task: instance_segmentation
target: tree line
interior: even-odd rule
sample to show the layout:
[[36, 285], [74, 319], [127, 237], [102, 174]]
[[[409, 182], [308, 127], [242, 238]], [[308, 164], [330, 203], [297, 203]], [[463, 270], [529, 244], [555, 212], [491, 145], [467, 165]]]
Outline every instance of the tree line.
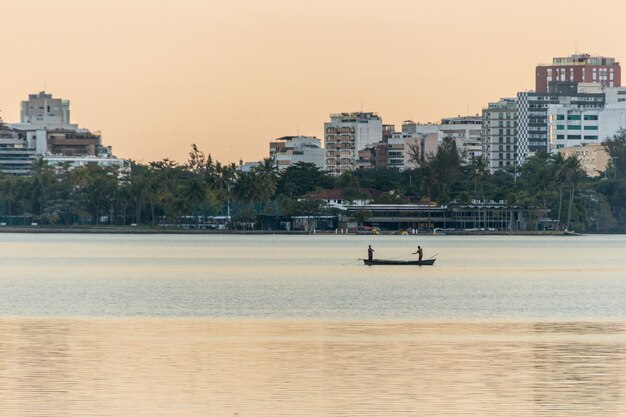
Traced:
[[468, 165], [463, 165], [453, 139], [444, 139], [435, 155], [421, 159], [415, 158], [416, 168], [400, 171], [389, 169], [366, 169], [347, 172], [339, 176], [332, 176], [310, 163], [298, 163], [279, 173], [273, 160], [266, 159], [249, 171], [243, 171], [235, 164], [222, 164], [192, 145], [188, 158], [183, 164], [168, 159], [144, 164], [132, 161], [129, 173], [121, 176], [117, 169], [93, 165], [76, 168], [68, 166], [52, 167], [42, 160], [35, 160], [30, 177], [0, 176], [0, 217], [10, 225], [22, 216], [42, 225], [67, 225], [96, 224], [157, 226], [161, 224], [177, 224], [184, 218], [198, 219], [202, 216], [231, 216], [231, 226], [253, 227], [259, 215], [293, 216], [332, 213], [315, 192], [324, 189], [341, 189], [345, 200], [372, 198], [368, 193], [375, 189], [374, 203], [418, 203], [441, 204], [470, 202], [474, 200], [506, 200], [508, 204], [540, 209], [554, 220], [555, 228], [598, 233], [626, 232], [626, 132], [622, 131], [604, 143], [610, 157], [607, 169], [597, 177], [588, 177], [575, 157], [564, 158], [561, 154], [537, 153], [519, 167], [510, 166], [491, 174], [484, 158], [476, 158]]

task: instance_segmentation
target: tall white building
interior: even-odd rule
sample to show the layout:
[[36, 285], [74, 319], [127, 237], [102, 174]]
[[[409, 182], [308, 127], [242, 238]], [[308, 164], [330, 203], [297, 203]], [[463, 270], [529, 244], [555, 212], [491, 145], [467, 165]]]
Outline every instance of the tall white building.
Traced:
[[518, 114], [517, 123], [517, 144], [518, 148], [517, 157], [518, 166], [523, 164], [528, 157], [541, 150], [550, 152], [550, 139], [548, 109], [551, 105], [562, 105], [572, 109], [576, 108], [588, 110], [592, 109], [601, 110], [604, 106], [605, 97], [603, 93], [583, 93], [578, 89], [578, 85], [574, 83], [550, 84], [550, 89], [547, 93], [521, 92], [517, 95]]
[[326, 169], [332, 173], [339, 175], [340, 174], [357, 168], [359, 156], [358, 152], [369, 146], [376, 144], [382, 141], [383, 133], [382, 120], [376, 113], [366, 112], [355, 112], [353, 113], [345, 113], [331, 114], [331, 121], [324, 124], [324, 135], [326, 154]]
[[324, 170], [326, 168], [325, 159], [325, 151], [321, 146], [321, 140], [315, 137], [305, 136], [285, 136], [270, 142], [270, 158], [275, 161], [277, 167], [281, 171], [298, 162], [313, 163], [319, 168]]
[[482, 124], [482, 140], [483, 154], [487, 161], [491, 172], [510, 166], [516, 166], [517, 154], [516, 129], [517, 127], [517, 100], [513, 98], [503, 98], [499, 101], [494, 103], [489, 103], [488, 107], [483, 109]]

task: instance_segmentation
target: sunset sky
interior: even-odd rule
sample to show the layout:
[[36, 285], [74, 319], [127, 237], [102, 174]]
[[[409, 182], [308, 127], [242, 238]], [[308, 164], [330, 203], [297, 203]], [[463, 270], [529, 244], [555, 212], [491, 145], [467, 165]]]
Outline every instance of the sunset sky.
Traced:
[[115, 155], [146, 162], [166, 158], [184, 161], [192, 142], [221, 161], [258, 160], [268, 155], [268, 141], [284, 135], [305, 134], [323, 138], [323, 124], [332, 112], [365, 110], [379, 112], [384, 122], [399, 125], [404, 119], [426, 122], [461, 114], [476, 114], [489, 102], [534, 87], [534, 65], [577, 52], [614, 56], [624, 64], [626, 57], [626, 3], [622, 0], [585, 1], [405, 0], [261, 0], [212, 1], [208, 0], [60, 0], [23, 2], [14, 0], [3, 2], [2, 44], [3, 56], [1, 115], [6, 122], [19, 122], [19, 103], [30, 94], [44, 89], [55, 96], [71, 100], [72, 121], [90, 129], [102, 131], [104, 144], [113, 146]]

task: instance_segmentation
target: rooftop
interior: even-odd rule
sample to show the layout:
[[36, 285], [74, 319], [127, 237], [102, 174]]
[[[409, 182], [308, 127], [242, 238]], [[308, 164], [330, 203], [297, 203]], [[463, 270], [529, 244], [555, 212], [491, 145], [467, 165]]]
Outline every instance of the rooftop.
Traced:
[[614, 57], [596, 56], [592, 56], [589, 54], [574, 54], [567, 57], [554, 57], [552, 63], [546, 64], [540, 64], [537, 66], [541, 66], [578, 65], [610, 65], [619, 64]]

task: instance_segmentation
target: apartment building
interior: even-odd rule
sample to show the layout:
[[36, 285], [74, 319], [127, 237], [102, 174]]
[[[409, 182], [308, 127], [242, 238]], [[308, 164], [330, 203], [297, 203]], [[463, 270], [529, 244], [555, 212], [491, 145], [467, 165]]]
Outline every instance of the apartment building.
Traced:
[[383, 135], [383, 130], [382, 119], [375, 113], [367, 112], [355, 112], [351, 113], [344, 113], [330, 114], [331, 121], [324, 124], [324, 139], [326, 154], [326, 169], [336, 175], [358, 168], [359, 152], [367, 147], [377, 144], [382, 141]]
[[487, 162], [491, 172], [510, 166], [515, 166], [517, 163], [517, 117], [518, 110], [516, 98], [502, 98], [497, 102], [489, 103], [487, 108], [483, 109], [482, 118], [482, 131], [481, 138], [483, 155]]
[[589, 110], [594, 109], [599, 110], [604, 107], [605, 97], [604, 93], [585, 93], [579, 92], [578, 83], [563, 83], [559, 82], [550, 84], [549, 92], [545, 93], [527, 92], [521, 92], [517, 94], [518, 113], [517, 118], [517, 162], [520, 166], [528, 157], [540, 150], [550, 151], [550, 141], [548, 117], [549, 106], [561, 104], [571, 108], [576, 108]]

